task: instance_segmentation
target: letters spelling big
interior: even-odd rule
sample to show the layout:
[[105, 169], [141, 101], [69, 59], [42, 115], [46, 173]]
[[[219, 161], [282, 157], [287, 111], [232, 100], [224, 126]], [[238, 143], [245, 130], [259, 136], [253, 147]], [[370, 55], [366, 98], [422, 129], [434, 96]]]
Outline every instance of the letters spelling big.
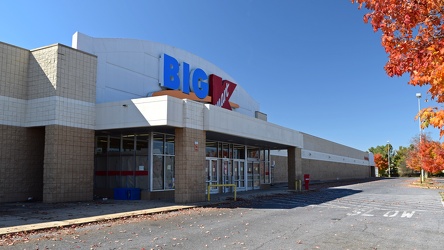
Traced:
[[[203, 99], [207, 97], [210, 93], [211, 99], [211, 104], [227, 109], [231, 110], [229, 100], [237, 85], [234, 83], [227, 80], [222, 80], [222, 78], [216, 75], [212, 74], [208, 77], [206, 73], [202, 69], [198, 68], [194, 69], [190, 72], [190, 65], [185, 62], [182, 63], [182, 67], [179, 67], [179, 62], [174, 57], [164, 54], [163, 57], [163, 76], [160, 76], [162, 82], [159, 84], [165, 88], [175, 90], [182, 90], [182, 93], [189, 94], [190, 90], [195, 93], [198, 98]], [[182, 74], [182, 78], [178, 77]], [[209, 83], [206, 82], [208, 79]]]

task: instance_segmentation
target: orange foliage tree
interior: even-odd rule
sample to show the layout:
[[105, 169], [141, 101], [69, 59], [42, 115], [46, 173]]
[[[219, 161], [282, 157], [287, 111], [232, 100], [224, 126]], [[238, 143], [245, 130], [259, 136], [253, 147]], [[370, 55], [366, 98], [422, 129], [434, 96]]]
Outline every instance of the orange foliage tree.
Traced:
[[[388, 61], [385, 66], [385, 70], [389, 76], [400, 76], [406, 73], [410, 75], [409, 84], [416, 86], [429, 86], [428, 92], [432, 99], [440, 103], [444, 103], [444, 0], [352, 0], [350, 2], [359, 4], [359, 8], [364, 7], [371, 12], [364, 15], [364, 22], [370, 22], [375, 32], [382, 31], [382, 45], [389, 56]], [[423, 128], [430, 125], [440, 129], [440, 136], [444, 136], [444, 110], [437, 107], [430, 107], [422, 110], [418, 115], [421, 119]]]
[[422, 136], [421, 141], [417, 140], [415, 142], [414, 149], [409, 152], [406, 159], [406, 163], [409, 168], [419, 171], [421, 167], [426, 171], [433, 173], [438, 173], [444, 170], [444, 144], [437, 141], [433, 141], [427, 138], [426, 136]]
[[374, 158], [375, 166], [378, 167], [379, 172], [382, 173], [387, 169], [388, 169], [388, 162], [387, 158], [385, 158], [382, 154], [378, 153], [377, 152], [374, 156]]

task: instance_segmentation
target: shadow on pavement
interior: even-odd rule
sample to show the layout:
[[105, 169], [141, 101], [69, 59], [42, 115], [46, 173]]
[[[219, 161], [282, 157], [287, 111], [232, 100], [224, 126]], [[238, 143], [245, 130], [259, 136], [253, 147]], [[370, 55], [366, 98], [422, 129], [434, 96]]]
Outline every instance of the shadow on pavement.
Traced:
[[312, 191], [299, 193], [295, 192], [281, 193], [264, 196], [257, 197], [254, 199], [250, 199], [246, 200], [241, 198], [236, 201], [234, 201], [227, 203], [222, 203], [216, 206], [222, 208], [241, 208], [264, 209], [290, 209], [298, 207], [304, 207], [312, 205], [317, 205], [338, 199], [358, 193], [363, 192], [359, 190], [345, 189], [336, 189], [326, 189], [320, 192]]
[[349, 185], [354, 185], [384, 180], [384, 178], [370, 178], [372, 179], [352, 180], [348, 180], [342, 181], [312, 184], [309, 191], [304, 190], [300, 192], [288, 190], [284, 191], [287, 186], [279, 188], [284, 192], [265, 192], [261, 194], [246, 196], [240, 194], [236, 201], [234, 201], [232, 196], [226, 196], [226, 200], [230, 200], [228, 202], [224, 202], [214, 205], [215, 207], [226, 208], [241, 208], [266, 209], [290, 209], [298, 207], [303, 207], [313, 205], [317, 205], [362, 192], [361, 190], [344, 188], [335, 188], [338, 187], [343, 187]]
[[[136, 211], [154, 209], [145, 213], [163, 211], [172, 211], [171, 207], [178, 205], [173, 202], [152, 200], [95, 200], [88, 202], [78, 202], [47, 204], [39, 202], [26, 202], [6, 203], [0, 204], [0, 229], [3, 228], [49, 222], [55, 222], [99, 216], [105, 216], [111, 214], [124, 213], [129, 213]], [[345, 188], [337, 189], [339, 188], [332, 189], [332, 187], [349, 185], [381, 180], [380, 178], [370, 178], [372, 179], [354, 180], [348, 180], [325, 183], [315, 183], [310, 186], [310, 191], [296, 192], [289, 190], [287, 184], [281, 184], [273, 185], [270, 189], [239, 192], [237, 197], [238, 201], [233, 201], [233, 193], [220, 194], [211, 196], [211, 201], [200, 202], [188, 205], [192, 207], [202, 207], [206, 206], [234, 208], [240, 207], [264, 209], [279, 208], [291, 208], [319, 204], [343, 197], [351, 195], [360, 191]], [[184, 208], [187, 204], [182, 204]], [[121, 215], [125, 218], [125, 214]]]

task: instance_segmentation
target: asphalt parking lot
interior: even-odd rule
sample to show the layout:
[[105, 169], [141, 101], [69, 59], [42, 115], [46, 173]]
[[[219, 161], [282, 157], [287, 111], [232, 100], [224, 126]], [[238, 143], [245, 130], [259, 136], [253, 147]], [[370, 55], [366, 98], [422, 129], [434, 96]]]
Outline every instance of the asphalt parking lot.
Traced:
[[235, 202], [224, 202], [208, 207], [203, 207], [160, 214], [154, 217], [136, 217], [122, 222], [116, 221], [84, 226], [66, 231], [58, 231], [53, 239], [54, 232], [41, 232], [28, 235], [25, 242], [17, 238], [11, 249], [36, 248], [63, 249], [74, 248], [104, 248], [117, 249], [139, 248], [169, 249], [179, 245], [183, 249], [199, 249], [203, 248], [220, 249], [234, 248], [257, 249], [440, 249], [444, 243], [441, 239], [444, 232], [444, 210], [438, 189], [426, 189], [410, 187], [410, 179], [381, 179], [359, 183], [351, 183], [333, 187], [320, 187], [309, 192], [275, 192], [269, 196], [244, 197]]

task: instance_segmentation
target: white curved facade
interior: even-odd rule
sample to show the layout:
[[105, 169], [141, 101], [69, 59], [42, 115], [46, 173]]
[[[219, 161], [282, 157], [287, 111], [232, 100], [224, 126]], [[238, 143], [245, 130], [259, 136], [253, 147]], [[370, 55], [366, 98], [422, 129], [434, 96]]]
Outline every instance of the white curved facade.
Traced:
[[162, 90], [159, 84], [161, 82], [159, 74], [160, 68], [160, 57], [164, 54], [173, 55], [180, 62], [187, 62], [191, 68], [200, 68], [204, 70], [207, 75], [214, 74], [237, 84], [237, 86], [230, 101], [237, 103], [240, 107], [233, 111], [249, 116], [254, 117], [256, 111], [259, 111], [259, 103], [254, 100], [232, 77], [213, 64], [200, 57], [178, 48], [164, 44], [149, 41], [130, 39], [108, 38], [94, 38], [78, 32], [73, 35], [72, 47], [98, 56], [96, 103], [112, 102], [147, 97], [153, 92]]

